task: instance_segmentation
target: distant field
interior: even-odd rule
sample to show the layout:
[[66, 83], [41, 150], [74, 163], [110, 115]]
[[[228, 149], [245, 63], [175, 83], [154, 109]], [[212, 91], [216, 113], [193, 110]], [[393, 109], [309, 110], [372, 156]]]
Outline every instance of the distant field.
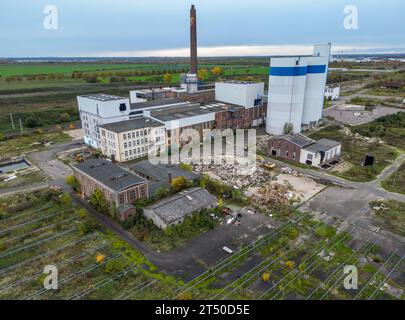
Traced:
[[[130, 64], [121, 64], [109, 63], [105, 64], [83, 63], [58, 64], [40, 63], [27, 64], [0, 64], [0, 76], [5, 77], [15, 75], [23, 76], [23, 75], [46, 74], [70, 74], [75, 71], [89, 72], [98, 71], [106, 71], [117, 70], [121, 71], [130, 70], [160, 69], [188, 68], [187, 64], [143, 64], [136, 63]], [[249, 68], [249, 66], [237, 65], [219, 65], [223, 68]], [[201, 64], [200, 68], [211, 68], [218, 65], [217, 64]]]

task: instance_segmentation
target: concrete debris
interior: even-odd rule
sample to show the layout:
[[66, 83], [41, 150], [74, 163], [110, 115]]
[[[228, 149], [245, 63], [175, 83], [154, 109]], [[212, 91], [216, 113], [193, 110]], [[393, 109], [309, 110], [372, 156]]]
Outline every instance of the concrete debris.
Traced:
[[258, 205], [269, 211], [276, 211], [280, 209], [280, 207], [288, 207], [290, 203], [289, 202], [290, 198], [289, 197], [289, 191], [286, 186], [279, 184], [271, 183], [267, 183], [258, 188], [256, 193], [252, 195], [252, 201]]
[[246, 166], [238, 163], [230, 163], [223, 160], [222, 161], [209, 164], [198, 164], [194, 165], [194, 171], [198, 173], [211, 173], [218, 177], [223, 181], [228, 184], [232, 186], [236, 189], [259, 186], [266, 182], [270, 181], [272, 176], [268, 171], [258, 165], [257, 165], [250, 170], [249, 174], [246, 174]]

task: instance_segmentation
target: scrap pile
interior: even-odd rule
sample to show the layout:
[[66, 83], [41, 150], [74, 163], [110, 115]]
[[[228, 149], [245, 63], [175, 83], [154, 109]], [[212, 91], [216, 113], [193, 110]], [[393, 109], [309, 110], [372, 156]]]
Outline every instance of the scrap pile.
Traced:
[[271, 180], [271, 175], [268, 170], [266, 170], [257, 164], [255, 167], [248, 167], [241, 165], [237, 163], [228, 163], [225, 161], [221, 161], [210, 164], [196, 164], [194, 167], [194, 171], [198, 173], [212, 173], [226, 183], [237, 188], [241, 188], [259, 186], [264, 183]]
[[252, 195], [252, 202], [264, 209], [271, 212], [276, 211], [282, 211], [290, 208], [290, 201], [292, 197], [292, 193], [291, 193], [286, 186], [280, 184], [274, 183], [270, 183], [268, 182], [260, 187], [254, 195]]

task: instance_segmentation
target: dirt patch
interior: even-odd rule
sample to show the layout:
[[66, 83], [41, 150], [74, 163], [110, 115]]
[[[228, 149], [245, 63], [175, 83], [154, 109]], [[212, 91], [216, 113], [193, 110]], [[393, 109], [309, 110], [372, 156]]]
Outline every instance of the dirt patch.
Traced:
[[300, 203], [304, 202], [308, 200], [323, 190], [326, 186], [317, 182], [310, 178], [302, 176], [298, 176], [287, 174], [279, 174], [277, 177], [277, 182], [282, 184], [288, 188], [293, 194], [293, 198]]

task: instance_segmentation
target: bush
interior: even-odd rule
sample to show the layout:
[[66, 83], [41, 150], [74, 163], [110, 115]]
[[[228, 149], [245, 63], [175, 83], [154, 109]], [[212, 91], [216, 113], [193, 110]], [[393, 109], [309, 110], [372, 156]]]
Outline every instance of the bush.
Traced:
[[180, 176], [173, 179], [171, 184], [173, 188], [176, 192], [178, 192], [188, 187], [188, 182], [186, 178], [182, 176]]
[[24, 126], [29, 128], [33, 128], [42, 126], [42, 122], [38, 119], [31, 116], [24, 120]]
[[109, 206], [107, 201], [103, 193], [100, 189], [96, 189], [93, 193], [90, 198], [90, 204], [98, 211], [102, 213], [107, 214], [109, 211]]
[[63, 193], [60, 197], [60, 204], [65, 207], [70, 207], [72, 204], [72, 199], [70, 195], [71, 194], [66, 193]]

